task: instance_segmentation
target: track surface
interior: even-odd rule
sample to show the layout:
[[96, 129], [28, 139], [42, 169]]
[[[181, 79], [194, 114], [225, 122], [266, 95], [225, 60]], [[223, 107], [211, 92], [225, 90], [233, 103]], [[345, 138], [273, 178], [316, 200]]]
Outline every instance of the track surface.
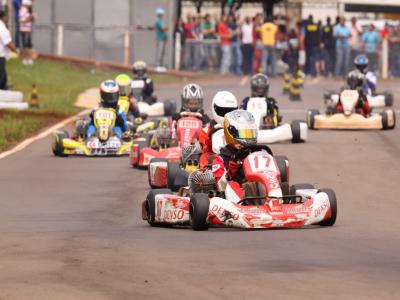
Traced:
[[[56, 158], [51, 155], [49, 138], [35, 143], [23, 151], [0, 161], [0, 299], [211, 299], [259, 299], [263, 298], [286, 299], [292, 298], [325, 299], [400, 299], [400, 223], [399, 218], [400, 128], [393, 131], [353, 132], [336, 131], [324, 132], [309, 132], [309, 143], [296, 145], [289, 144], [273, 145], [274, 153], [287, 155], [291, 162], [291, 183], [311, 182], [318, 187], [331, 187], [336, 191], [338, 202], [338, 217], [336, 226], [329, 228], [316, 227], [305, 229], [258, 231], [245, 231], [230, 229], [212, 229], [207, 232], [194, 232], [189, 229], [151, 228], [140, 219], [140, 204], [148, 190], [146, 172], [129, 168], [128, 158]], [[285, 120], [305, 119], [305, 109], [322, 107], [322, 93], [324, 88], [336, 88], [340, 83], [325, 81], [305, 86], [302, 103], [291, 103], [279, 94], [281, 81], [275, 80], [270, 93], [278, 98]], [[240, 99], [247, 94], [247, 86], [241, 87], [238, 79], [230, 82], [210, 84], [206, 89], [206, 107], [210, 107], [210, 99], [217, 90], [223, 88], [234, 91]], [[171, 87], [158, 91], [160, 98], [177, 97], [179, 89]], [[385, 84], [397, 91], [397, 104], [400, 98], [394, 82]]]

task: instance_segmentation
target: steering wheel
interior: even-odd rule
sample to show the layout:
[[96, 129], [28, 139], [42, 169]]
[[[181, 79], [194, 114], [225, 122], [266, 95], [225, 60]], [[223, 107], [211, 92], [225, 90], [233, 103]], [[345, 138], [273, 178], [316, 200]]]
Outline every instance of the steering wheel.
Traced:
[[273, 153], [269, 146], [265, 145], [253, 145], [249, 146], [246, 146], [239, 150], [232, 156], [232, 160], [238, 160], [243, 159], [249, 155], [250, 153], [259, 151], [264, 150], [268, 153], [273, 156]]
[[192, 112], [186, 111], [182, 111], [181, 113], [180, 111], [180, 116], [185, 117], [191, 117], [202, 118], [202, 114], [198, 112]]

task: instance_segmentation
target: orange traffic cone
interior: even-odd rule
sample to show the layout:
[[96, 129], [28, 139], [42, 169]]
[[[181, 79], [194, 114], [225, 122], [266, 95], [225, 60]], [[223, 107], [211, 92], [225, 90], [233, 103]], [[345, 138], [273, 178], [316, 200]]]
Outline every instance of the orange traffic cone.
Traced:
[[31, 95], [30, 104], [31, 108], [35, 108], [38, 109], [39, 107], [39, 97], [37, 91], [36, 84], [33, 84], [32, 87], [32, 91]]

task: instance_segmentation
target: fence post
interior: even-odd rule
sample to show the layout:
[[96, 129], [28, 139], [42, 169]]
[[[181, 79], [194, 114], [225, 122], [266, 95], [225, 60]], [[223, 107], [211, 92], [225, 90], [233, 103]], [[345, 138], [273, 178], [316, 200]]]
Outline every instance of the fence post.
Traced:
[[61, 24], [60, 23], [57, 27], [57, 33], [58, 31], [57, 38], [57, 55], [62, 56], [63, 54], [63, 42], [64, 26]]
[[130, 47], [130, 34], [129, 30], [125, 30], [124, 35], [124, 63], [125, 65], [129, 65]]
[[389, 58], [389, 53], [388, 40], [385, 36], [382, 41], [382, 69], [381, 71], [383, 80], [388, 78]]
[[180, 70], [181, 62], [181, 34], [177, 32], [175, 35], [175, 70]]

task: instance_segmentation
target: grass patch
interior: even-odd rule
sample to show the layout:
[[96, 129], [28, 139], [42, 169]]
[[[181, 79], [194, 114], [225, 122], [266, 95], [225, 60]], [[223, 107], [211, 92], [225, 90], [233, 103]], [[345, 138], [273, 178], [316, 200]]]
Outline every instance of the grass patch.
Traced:
[[[24, 66], [20, 60], [14, 59], [7, 62], [8, 82], [12, 85], [12, 89], [22, 91], [24, 95], [25, 100], [29, 102], [32, 89], [32, 84], [36, 84], [40, 101], [40, 109], [36, 110], [29, 110], [25, 112], [5, 111], [0, 111], [0, 152], [6, 150], [16, 143], [32, 135], [41, 129], [54, 123], [70, 115], [77, 113], [80, 109], [74, 106], [78, 95], [85, 90], [99, 85], [103, 80], [115, 78], [121, 72], [113, 70], [103, 69], [98, 69], [93, 67], [81, 66], [75, 64], [39, 59], [31, 66]], [[161, 74], [156, 74], [152, 77], [156, 85], [161, 83], [184, 82], [180, 77]]]

